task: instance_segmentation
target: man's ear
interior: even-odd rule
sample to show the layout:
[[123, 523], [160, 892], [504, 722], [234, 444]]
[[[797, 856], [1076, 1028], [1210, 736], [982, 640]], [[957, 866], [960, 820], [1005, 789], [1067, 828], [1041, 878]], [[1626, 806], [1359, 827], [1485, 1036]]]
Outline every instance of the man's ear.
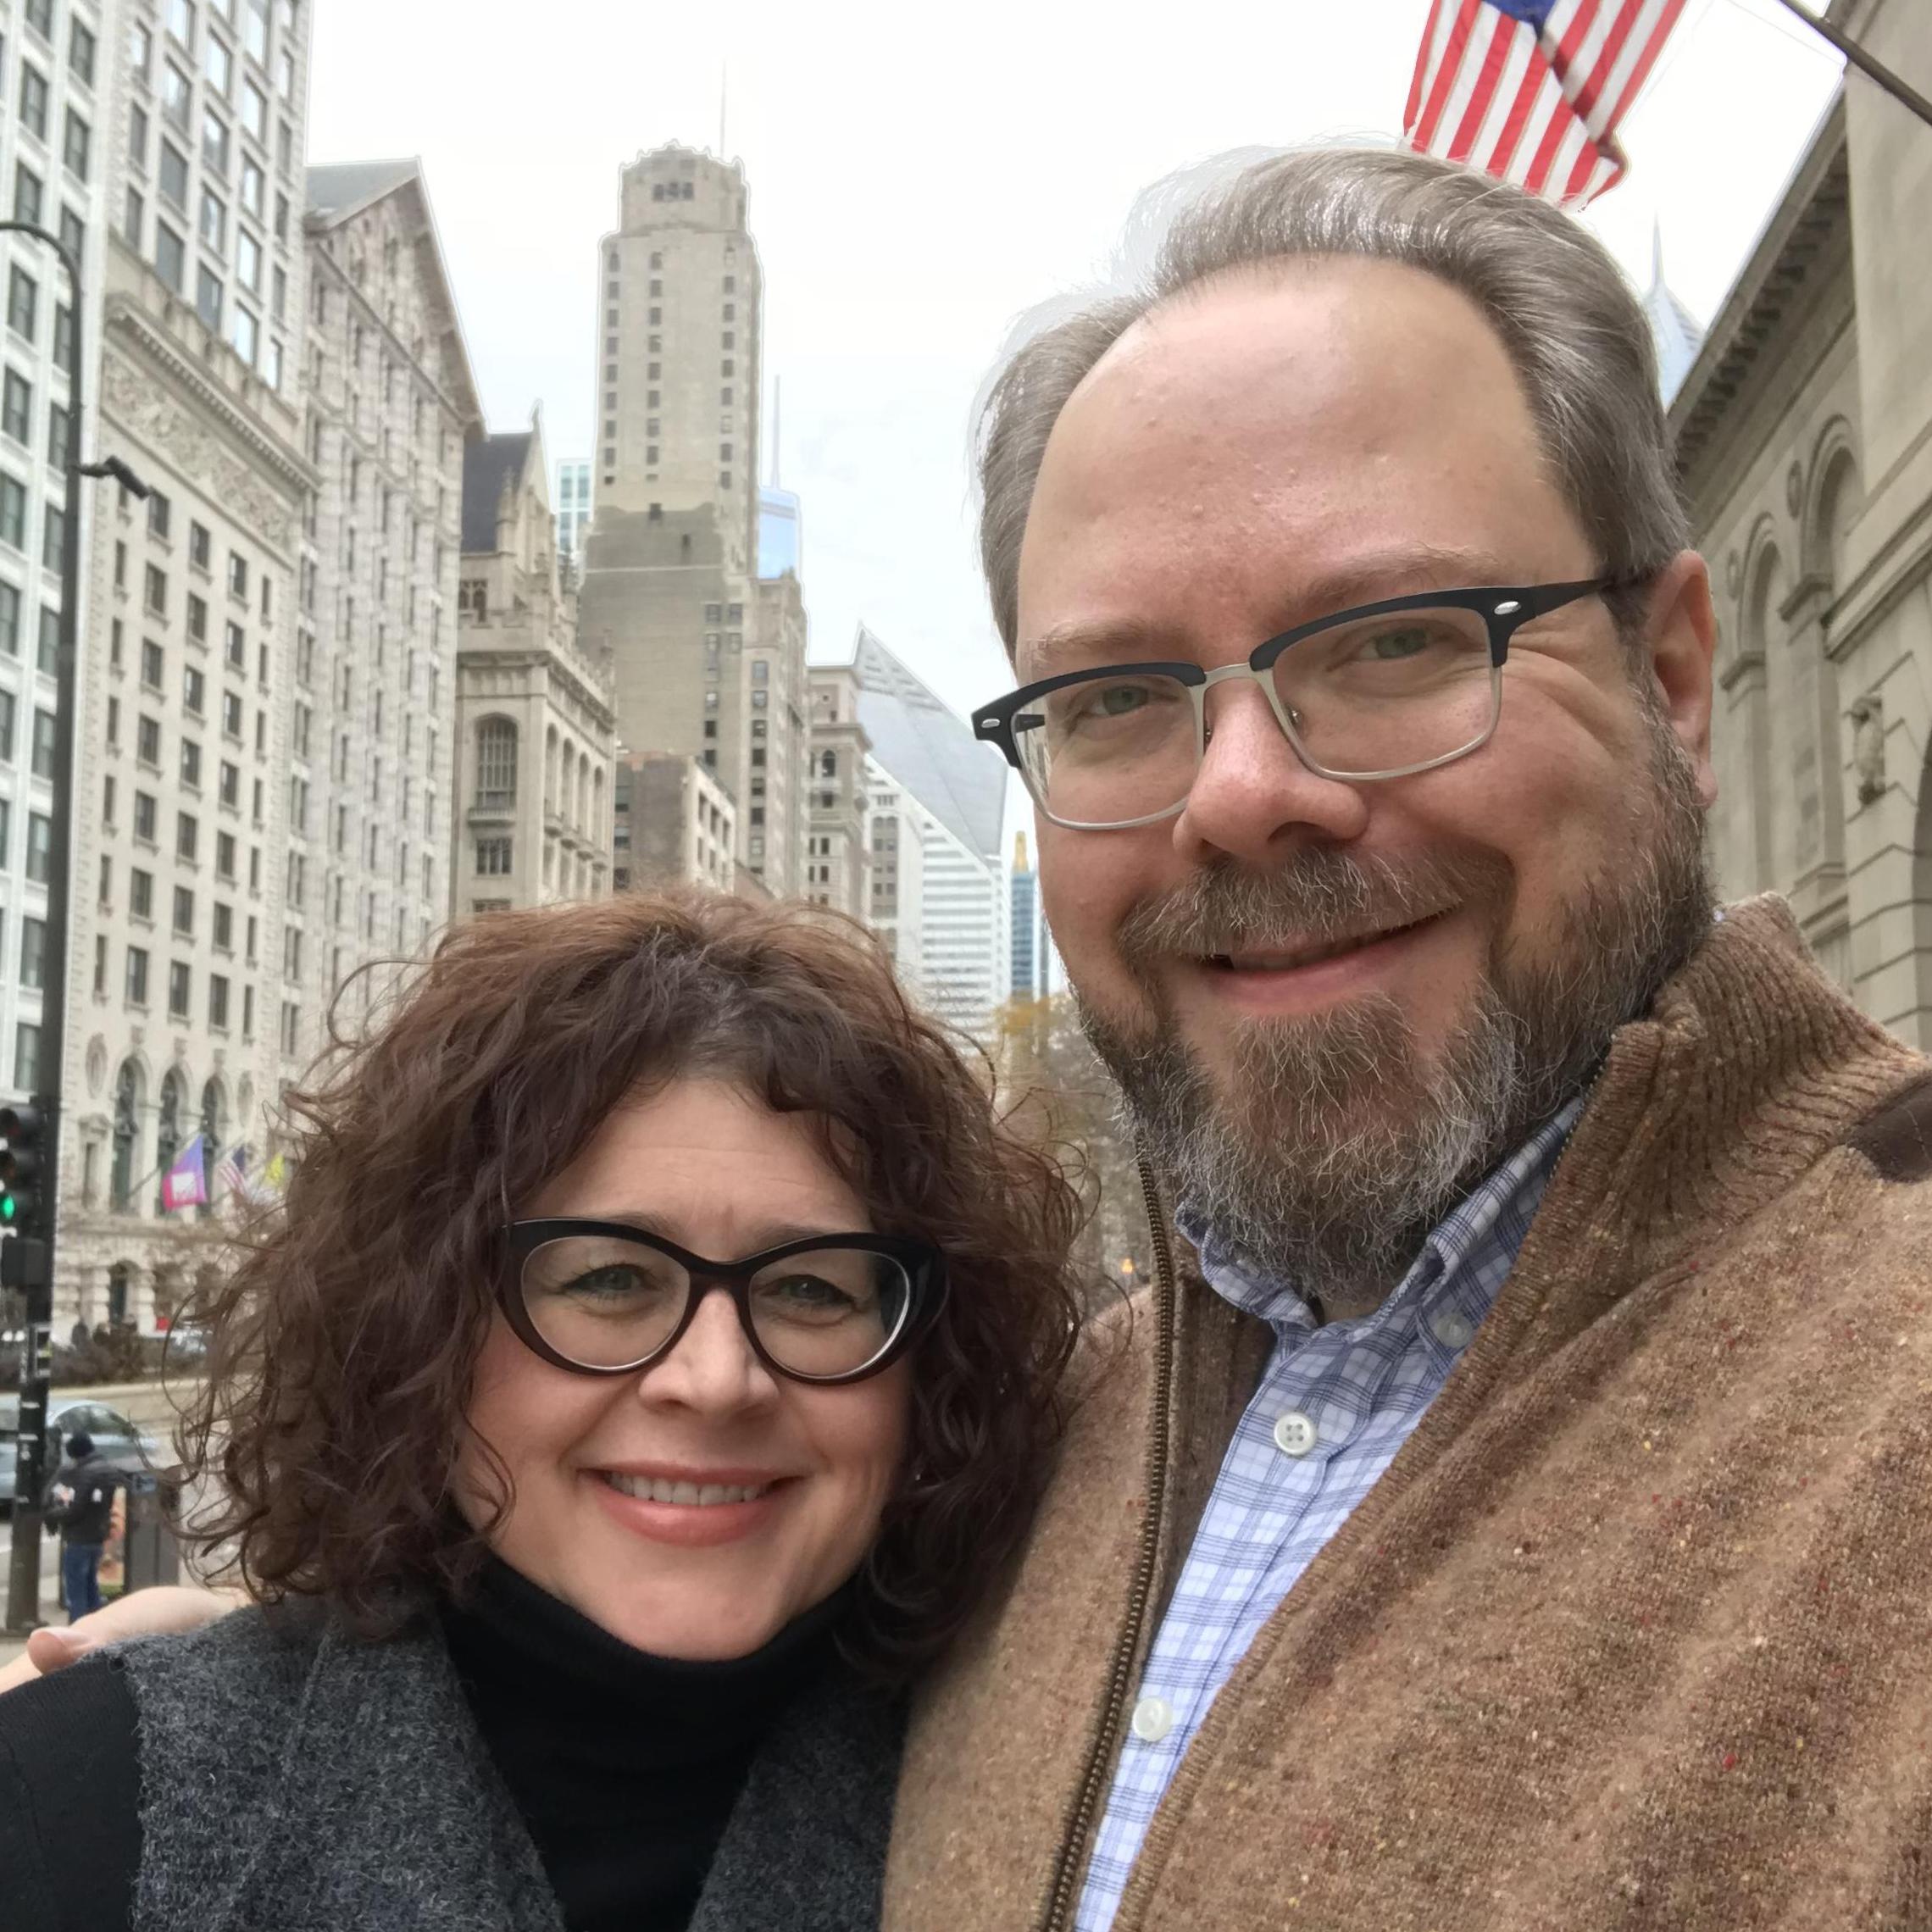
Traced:
[[1685, 550], [1657, 575], [1652, 590], [1641, 647], [1647, 663], [1641, 669], [1650, 682], [1662, 713], [1692, 763], [1698, 803], [1708, 808], [1717, 798], [1717, 784], [1711, 753], [1716, 623], [1707, 567], [1701, 554]]

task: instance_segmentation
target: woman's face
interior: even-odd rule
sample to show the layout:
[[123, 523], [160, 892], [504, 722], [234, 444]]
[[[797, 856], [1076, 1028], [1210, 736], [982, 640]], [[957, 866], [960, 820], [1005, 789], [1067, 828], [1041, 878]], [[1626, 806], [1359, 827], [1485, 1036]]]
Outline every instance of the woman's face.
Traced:
[[[712, 1291], [673, 1352], [636, 1374], [599, 1377], [573, 1374], [542, 1361], [494, 1313], [473, 1385], [467, 1420], [508, 1468], [514, 1500], [491, 1542], [504, 1562], [629, 1645], [663, 1657], [713, 1660], [749, 1654], [852, 1576], [875, 1535], [905, 1451], [911, 1383], [908, 1361], [855, 1385], [816, 1388], [774, 1375], [750, 1350], [729, 1295]], [[809, 1234], [873, 1231], [863, 1205], [826, 1161], [802, 1118], [774, 1113], [731, 1084], [681, 1080], [612, 1113], [575, 1162], [520, 1210], [525, 1216], [631, 1220], [704, 1257], [728, 1262]], [[756, 1491], [748, 1502], [669, 1503], [629, 1494], [650, 1480]], [[457, 1467], [463, 1508], [472, 1521], [484, 1521], [488, 1491], [481, 1446], [466, 1441]]]

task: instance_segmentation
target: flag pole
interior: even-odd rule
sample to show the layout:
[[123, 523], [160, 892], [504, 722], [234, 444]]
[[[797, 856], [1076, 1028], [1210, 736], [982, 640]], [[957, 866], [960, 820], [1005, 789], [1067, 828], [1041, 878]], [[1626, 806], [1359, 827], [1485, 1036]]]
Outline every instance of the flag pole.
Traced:
[[1840, 53], [1850, 65], [1857, 69], [1928, 125], [1932, 126], [1932, 102], [1909, 85], [1824, 17], [1809, 12], [1795, 0], [1779, 0], [1779, 3]]

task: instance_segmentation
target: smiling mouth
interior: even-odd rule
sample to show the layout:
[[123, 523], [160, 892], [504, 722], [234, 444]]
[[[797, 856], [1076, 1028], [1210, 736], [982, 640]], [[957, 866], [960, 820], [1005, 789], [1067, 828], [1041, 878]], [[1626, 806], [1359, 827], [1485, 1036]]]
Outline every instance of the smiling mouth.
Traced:
[[769, 1494], [776, 1485], [775, 1481], [752, 1485], [724, 1484], [701, 1484], [634, 1475], [612, 1471], [598, 1471], [599, 1479], [618, 1492], [639, 1500], [663, 1504], [701, 1507], [753, 1502]]
[[1251, 949], [1207, 955], [1202, 963], [1213, 970], [1242, 972], [1289, 972], [1322, 963], [1417, 931], [1439, 914], [1407, 924], [1328, 941], [1309, 942], [1298, 947]]

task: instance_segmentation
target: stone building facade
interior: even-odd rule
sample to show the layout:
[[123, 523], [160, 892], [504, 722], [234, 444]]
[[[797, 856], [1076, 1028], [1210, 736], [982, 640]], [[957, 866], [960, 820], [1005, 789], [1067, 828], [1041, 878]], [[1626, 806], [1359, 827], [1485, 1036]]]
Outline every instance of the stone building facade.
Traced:
[[[1932, 230], [1932, 130], [1855, 73], [1824, 120], [1672, 404], [1671, 417], [1699, 545], [1711, 560], [1720, 624], [1714, 743], [1720, 793], [1710, 833], [1719, 888], [1728, 897], [1773, 889], [1786, 895], [1818, 955], [1869, 1014], [1916, 1043], [1932, 1047], [1932, 793], [1925, 764], [1932, 733], [1932, 288], [1923, 238]], [[1841, 0], [1833, 16], [1901, 74], [1932, 80], [1932, 15], [1903, 0]]]
[[214, 9], [126, 0], [100, 51], [111, 104], [99, 128], [114, 230], [103, 247], [96, 454], [119, 456], [155, 492], [145, 506], [109, 491], [92, 503], [75, 776], [75, 832], [56, 1321], [163, 1319], [206, 1257], [205, 1227], [158, 1211], [158, 1174], [197, 1131], [217, 1150], [244, 1136], [264, 1146], [263, 1123], [289, 1067], [281, 1032], [295, 708], [317, 664], [304, 654], [305, 510], [317, 478], [305, 455], [298, 351], [304, 296], [301, 164], [308, 56], [306, 8], [251, 0]]
[[481, 430], [481, 413], [419, 164], [402, 160], [308, 169], [307, 453], [319, 480], [307, 516], [305, 563], [314, 579], [303, 613], [314, 665], [292, 706], [290, 734], [290, 813], [279, 1043], [291, 1077], [325, 1041], [330, 1002], [344, 990], [350, 1023], [367, 1013], [376, 982], [356, 969], [366, 961], [418, 956], [447, 915], [457, 650], [456, 601], [465, 441]]
[[620, 759], [616, 769], [615, 885], [618, 890], [643, 890], [689, 883], [729, 893], [738, 889], [736, 806], [700, 759], [689, 755], [656, 752]]
[[611, 886], [614, 710], [608, 662], [579, 649], [575, 595], [565, 578], [547, 485], [547, 463], [539, 417], [528, 432], [487, 436], [469, 445], [462, 494], [462, 568], [458, 621], [456, 834], [452, 873], [452, 912], [458, 914], [607, 896]]
[[807, 797], [808, 816], [803, 891], [807, 897], [863, 920], [869, 916], [872, 904], [869, 795], [865, 764], [871, 741], [858, 718], [860, 687], [852, 665], [812, 666], [808, 674], [812, 711], [808, 755]]

